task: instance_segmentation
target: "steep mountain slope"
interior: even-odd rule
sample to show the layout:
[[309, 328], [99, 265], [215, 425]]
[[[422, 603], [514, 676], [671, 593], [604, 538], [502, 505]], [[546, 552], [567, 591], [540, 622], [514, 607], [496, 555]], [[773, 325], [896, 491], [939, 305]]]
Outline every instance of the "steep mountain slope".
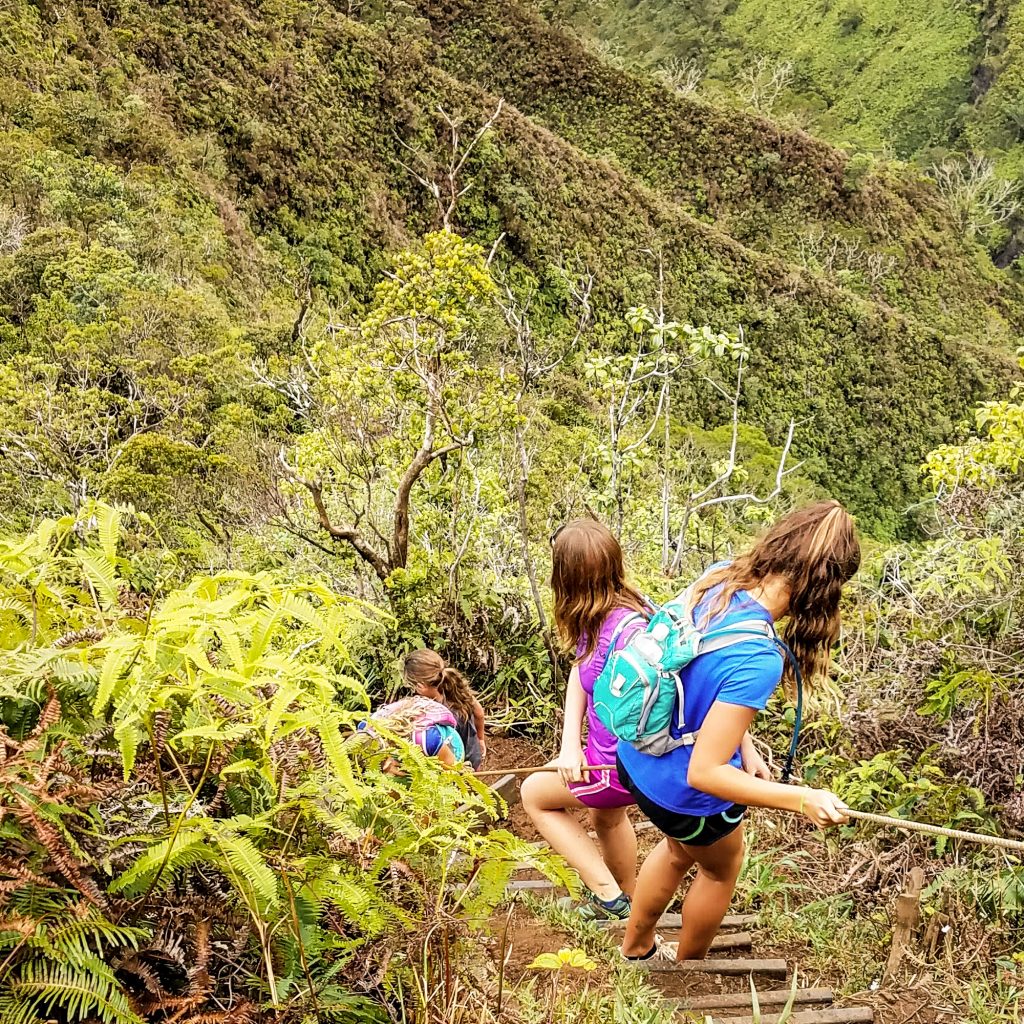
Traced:
[[[561, 257], [582, 261], [595, 273], [599, 324], [618, 320], [625, 305], [651, 300], [652, 249], [664, 255], [667, 307], [676, 318], [718, 326], [746, 325], [754, 350], [743, 413], [779, 442], [791, 416], [801, 420], [798, 450], [816, 477], [857, 508], [867, 525], [894, 530], [917, 485], [917, 464], [1007, 369], [1004, 348], [1020, 317], [1016, 295], [976, 248], [955, 241], [933, 192], [912, 180], [882, 173], [854, 181], [844, 155], [801, 133], [782, 131], [770, 122], [679, 101], [590, 58], [580, 47], [514, 5], [441, 3], [407, 6], [359, 21], [341, 3], [316, 6], [197, 0], [172, 5], [116, 0], [102, 4], [15, 5], [0, 14], [4, 46], [0, 76], [0, 179], [21, 236], [0, 255], [3, 360], [55, 358], [70, 381], [78, 370], [61, 324], [37, 322], [41, 305], [80, 301], [67, 288], [67, 245], [96, 257], [96, 265], [75, 264], [80, 287], [109, 291], [75, 306], [76, 331], [109, 324], [129, 293], [141, 307], [183, 290], [204, 303], [204, 321], [218, 325], [176, 343], [182, 358], [234, 358], [229, 374], [218, 363], [195, 393], [190, 435], [203, 452], [238, 445], [239, 355], [291, 351], [308, 302], [361, 303], [377, 272], [381, 251], [437, 225], [430, 197], [406, 170], [410, 147], [432, 162], [443, 158], [446, 134], [434, 111], [440, 106], [478, 125], [505, 95], [512, 103], [465, 169], [473, 187], [457, 210], [457, 228], [489, 245], [504, 231], [499, 257], [514, 278], [539, 284], [541, 308], [556, 318], [559, 303], [547, 268]], [[792, 262], [809, 230], [852, 239], [868, 254], [897, 250], [893, 272], [871, 282], [856, 269]], [[132, 359], [171, 328], [141, 323], [120, 337]], [[717, 423], [723, 413], [692, 398], [685, 414]], [[174, 359], [146, 369], [158, 380], [183, 372]], [[173, 438], [181, 427], [177, 413], [151, 427]], [[125, 388], [119, 376], [96, 385], [104, 395]], [[117, 260], [125, 280], [109, 273]]]
[[[712, 221], [743, 244], [815, 266], [815, 258], [833, 237], [853, 247], [841, 281], [885, 302], [951, 328], [974, 330], [1002, 307], [1008, 284], [979, 246], [964, 242], [953, 227], [933, 186], [912, 174], [894, 175], [884, 167], [874, 174], [825, 143], [762, 118], [745, 115], [685, 97], [596, 60], [582, 45], [519, 4], [445, 0], [424, 4], [440, 37], [444, 66], [514, 101], [525, 111], [592, 155], [611, 159], [692, 214]], [[864, 275], [864, 266], [873, 258], [883, 270], [876, 276]]]
[[600, 0], [596, 3], [550, 0], [545, 9], [569, 19], [581, 29], [612, 41], [616, 52], [649, 68], [663, 67], [674, 58], [689, 58], [703, 70], [707, 88], [742, 97], [748, 86], [745, 76], [759, 57], [792, 64], [792, 77], [778, 102], [779, 110], [799, 111], [820, 135], [868, 148], [892, 147], [902, 157], [926, 148], [948, 146], [963, 128], [963, 105], [971, 99], [972, 72], [982, 54], [982, 23], [972, 5], [952, 0], [860, 0], [831, 4], [794, 0], [707, 0], [689, 5], [655, 0]]
[[[699, 94], [742, 105], [765, 102], [779, 115], [792, 119], [838, 144], [899, 155], [928, 169], [952, 155], [971, 153], [994, 161], [998, 175], [1024, 188], [1024, 112], [1020, 79], [1024, 76], [1024, 7], [1019, 0], [988, 0], [975, 4], [949, 0], [860, 0], [830, 5], [804, 0], [706, 0], [689, 5], [656, 0], [600, 0], [594, 4], [572, 0], [544, 0], [539, 6], [554, 19], [570, 24], [625, 63], [661, 74], [683, 67], [682, 80], [700, 80]], [[1024, 215], [1019, 213], [988, 238], [1003, 267], [1016, 260], [1024, 240]]]

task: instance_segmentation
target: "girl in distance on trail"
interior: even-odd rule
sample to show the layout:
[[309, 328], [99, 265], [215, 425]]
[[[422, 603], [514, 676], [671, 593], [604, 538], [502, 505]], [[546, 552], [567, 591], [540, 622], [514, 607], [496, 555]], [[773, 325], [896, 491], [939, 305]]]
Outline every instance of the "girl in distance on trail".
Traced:
[[[646, 605], [638, 591], [627, 583], [621, 546], [610, 531], [594, 519], [580, 519], [562, 526], [551, 538], [555, 623], [562, 638], [576, 653], [567, 686], [560, 753], [552, 763], [558, 773], [537, 773], [524, 780], [521, 792], [523, 805], [543, 838], [576, 870], [595, 899], [580, 909], [589, 918], [627, 918], [636, 874], [637, 841], [626, 810], [635, 801], [611, 770], [583, 773], [582, 765], [614, 765], [616, 741], [597, 718], [593, 705], [593, 685], [609, 656], [612, 639], [619, 630], [614, 649], [620, 648], [636, 630], [643, 628]], [[596, 847], [571, 811], [585, 807], [598, 837]], [[587, 736], [585, 746], [581, 728], [586, 718]]]
[[439, 654], [429, 649], [421, 649], [407, 654], [402, 666], [403, 678], [416, 694], [441, 703], [451, 711], [457, 722], [456, 727], [465, 749], [465, 758], [477, 771], [486, 755], [485, 724], [484, 711], [469, 683], [461, 673], [447, 664]]
[[[398, 738], [417, 746], [429, 757], [435, 757], [442, 763], [452, 768], [465, 760], [465, 749], [457, 728], [456, 718], [446, 706], [430, 698], [418, 695], [400, 699], [378, 708], [369, 718], [358, 725], [357, 740], [363, 742], [375, 740], [387, 746], [374, 727], [375, 722]], [[386, 773], [400, 775], [402, 770], [400, 764], [389, 756], [381, 767]]]
[[[743, 818], [748, 805], [803, 812], [819, 828], [845, 823], [844, 804], [830, 792], [768, 781], [767, 772], [743, 770], [742, 757], [748, 727], [782, 680], [793, 682], [793, 669], [776, 643], [767, 637], [756, 637], [698, 657], [683, 669], [686, 729], [697, 732], [696, 742], [658, 757], [640, 753], [625, 742], [618, 747], [619, 780], [635, 797], [640, 808], [665, 837], [642, 865], [621, 952], [629, 959], [647, 959], [657, 954], [655, 927], [685, 876], [696, 864], [697, 872], [683, 904], [683, 923], [676, 952], [677, 960], [705, 958], [730, 902], [744, 857]], [[703, 631], [754, 618], [787, 621], [783, 635], [808, 683], [827, 674], [840, 625], [839, 606], [842, 588], [859, 568], [860, 548], [852, 519], [838, 502], [823, 500], [785, 516], [744, 554], [731, 563], [715, 566], [696, 583], [691, 598], [694, 623]]]

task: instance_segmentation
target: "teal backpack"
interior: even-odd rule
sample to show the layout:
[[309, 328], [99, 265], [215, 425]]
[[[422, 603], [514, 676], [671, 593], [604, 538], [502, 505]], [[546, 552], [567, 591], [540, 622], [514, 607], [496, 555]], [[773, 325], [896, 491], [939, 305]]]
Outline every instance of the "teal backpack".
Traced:
[[617, 651], [616, 644], [626, 629], [644, 618], [638, 612], [624, 617], [611, 636], [608, 658], [594, 685], [593, 702], [597, 717], [613, 735], [643, 753], [658, 756], [696, 741], [697, 731], [686, 729], [684, 692], [681, 671], [697, 657], [759, 636], [775, 642], [792, 663], [797, 683], [797, 703], [795, 729], [782, 780], [788, 780], [796, 753], [802, 714], [802, 679], [794, 655], [777, 634], [772, 624], [762, 619], [749, 619], [702, 633], [695, 627], [689, 607], [692, 587], [661, 607], [651, 605], [654, 613], [644, 630], [639, 630]]

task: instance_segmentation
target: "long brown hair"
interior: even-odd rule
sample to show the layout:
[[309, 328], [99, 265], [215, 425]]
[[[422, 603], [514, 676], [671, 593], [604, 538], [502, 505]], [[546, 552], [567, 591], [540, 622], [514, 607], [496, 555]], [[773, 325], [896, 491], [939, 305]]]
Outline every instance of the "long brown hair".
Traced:
[[552, 567], [551, 584], [555, 597], [554, 613], [556, 626], [566, 645], [575, 650], [583, 640], [586, 646], [580, 660], [594, 653], [602, 624], [609, 613], [616, 608], [624, 607], [640, 612], [645, 612], [646, 606], [639, 592], [627, 582], [622, 551], [619, 542], [607, 527], [593, 519], [577, 519], [564, 525], [552, 536]]
[[[832, 649], [838, 638], [840, 627], [839, 609], [842, 587], [856, 572], [860, 564], [860, 546], [853, 520], [840, 503], [828, 500], [809, 505], [787, 515], [758, 540], [750, 550], [730, 563], [707, 574], [694, 589], [693, 603], [697, 604], [706, 592], [722, 584], [703, 618], [703, 622], [724, 611], [736, 592], [754, 590], [769, 576], [783, 577], [789, 585], [789, 605], [782, 637], [792, 651], [808, 686], [829, 673]], [[784, 678], [787, 685], [794, 683], [792, 667], [787, 659]]]
[[405, 657], [402, 668], [403, 678], [411, 685], [420, 684], [437, 688], [442, 701], [460, 720], [473, 721], [476, 696], [465, 677], [456, 669], [448, 665], [438, 653], [429, 649], [422, 649], [412, 652]]

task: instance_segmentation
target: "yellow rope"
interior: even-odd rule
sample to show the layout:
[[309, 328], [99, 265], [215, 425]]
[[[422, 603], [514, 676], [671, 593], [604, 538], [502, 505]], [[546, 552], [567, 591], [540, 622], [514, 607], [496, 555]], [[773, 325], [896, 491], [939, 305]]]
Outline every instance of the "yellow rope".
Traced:
[[[1024, 853], [1024, 842], [928, 824], [908, 819], [896, 818], [872, 813], [846, 809], [845, 813], [852, 819], [864, 821], [908, 831], [925, 833]], [[549, 766], [536, 766], [538, 767], [483, 771], [474, 773], [476, 777], [487, 777], [511, 775], [528, 775], [537, 772], [555, 772], [556, 768]], [[605, 771], [616, 766], [582, 766], [581, 771]]]

